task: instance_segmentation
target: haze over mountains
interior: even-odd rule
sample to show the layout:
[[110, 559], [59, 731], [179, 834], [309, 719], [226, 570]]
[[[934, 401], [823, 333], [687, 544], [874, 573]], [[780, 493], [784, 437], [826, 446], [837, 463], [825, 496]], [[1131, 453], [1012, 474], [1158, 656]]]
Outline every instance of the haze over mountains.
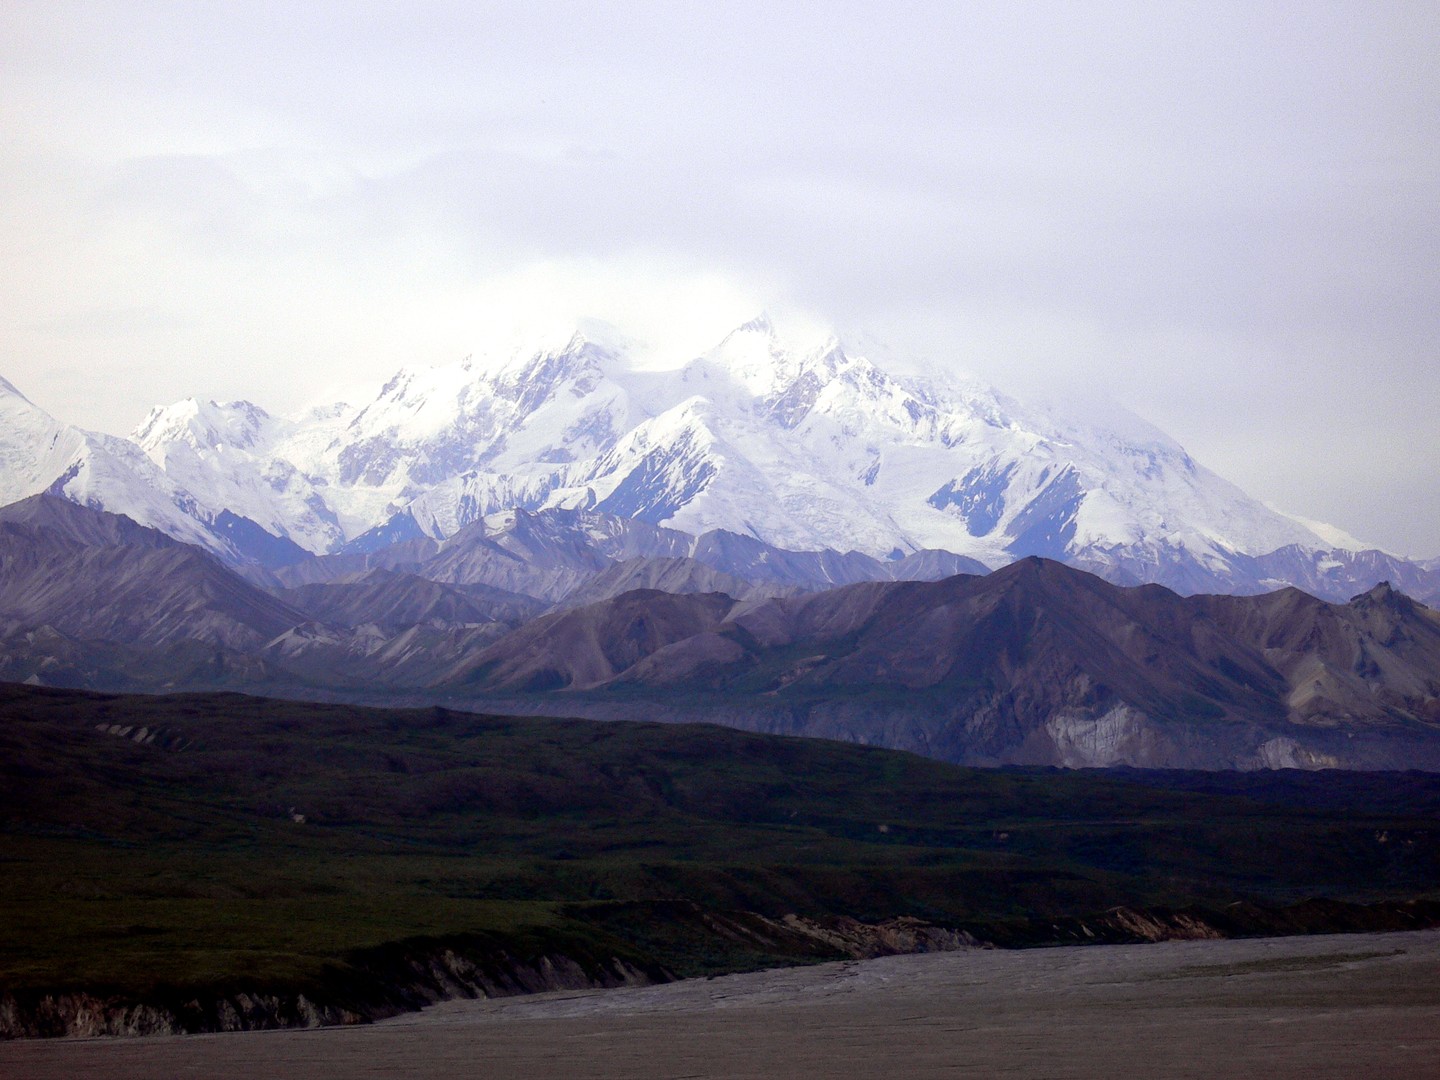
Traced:
[[489, 515], [520, 509], [589, 509], [698, 535], [720, 529], [787, 550], [857, 551], [883, 561], [927, 550], [949, 551], [993, 568], [1032, 554], [1065, 561], [1124, 585], [1155, 581], [1184, 592], [1260, 592], [1290, 584], [1341, 601], [1386, 579], [1424, 600], [1440, 596], [1438, 567], [1367, 550], [1339, 532], [1276, 514], [1192, 460], [1177, 443], [1137, 418], [1109, 410], [1103, 419], [1028, 406], [960, 377], [943, 382], [895, 375], [831, 340], [810, 344], [787, 343], [763, 316], [735, 330], [706, 354], [660, 367], [608, 328], [591, 326], [546, 348], [398, 373], [369, 400], [282, 419], [253, 404], [185, 401], [153, 410], [129, 441], [77, 431], [43, 414], [8, 384], [0, 385], [7, 501], [49, 489], [205, 546], [233, 564], [283, 565], [314, 554], [369, 551], [422, 536], [441, 541]]

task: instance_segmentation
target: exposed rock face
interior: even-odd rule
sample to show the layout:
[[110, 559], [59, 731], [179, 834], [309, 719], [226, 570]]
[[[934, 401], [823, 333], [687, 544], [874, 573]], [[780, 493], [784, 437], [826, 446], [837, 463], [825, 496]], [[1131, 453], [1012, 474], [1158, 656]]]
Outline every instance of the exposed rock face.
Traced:
[[983, 943], [966, 931], [936, 926], [911, 917], [902, 917], [875, 924], [865, 924], [852, 919], [834, 919], [823, 923], [791, 914], [779, 921], [787, 929], [814, 938], [837, 951], [856, 959], [865, 959], [879, 956], [948, 951], [984, 947]]
[[1226, 935], [1200, 918], [1183, 912], [1162, 914], [1138, 911], [1121, 907], [1108, 912], [1104, 918], [1096, 921], [1132, 936], [1134, 940], [1153, 942], [1173, 940], [1218, 940]]
[[11, 994], [0, 998], [0, 1038], [77, 1037], [174, 1035], [207, 1031], [242, 1031], [292, 1027], [307, 1027], [362, 1022], [363, 1016], [342, 1008], [316, 1005], [303, 995], [281, 995], [243, 992], [204, 1001], [197, 998], [175, 1006], [141, 1003], [80, 992], [41, 995], [24, 1001]]
[[[1161, 745], [1166, 741], [1144, 714], [1125, 704], [1118, 704], [1099, 716], [1057, 714], [1046, 721], [1041, 730], [1048, 740], [1055, 763], [1070, 768], [1105, 767], [1120, 765], [1135, 765], [1161, 757], [1168, 748]], [[1044, 755], [1044, 743], [1038, 740], [1037, 750]]]
[[459, 997], [498, 997], [563, 990], [642, 985], [665, 980], [666, 974], [656, 968], [646, 972], [626, 961], [614, 958], [586, 967], [571, 957], [560, 955], [544, 955], [532, 963], [522, 963], [504, 955], [481, 960], [449, 948], [438, 952], [408, 957], [393, 978], [398, 977], [401, 995], [406, 1005], [413, 1008]]
[[1280, 736], [1263, 742], [1257, 749], [1257, 763], [1259, 767], [1270, 769], [1317, 769], [1341, 767], [1340, 757], [1305, 747], [1292, 737]]
[[0, 996], [0, 1038], [136, 1036], [315, 1027], [366, 1022], [454, 998], [497, 997], [549, 991], [648, 984], [668, 978], [660, 969], [643, 970], [618, 958], [586, 966], [564, 955], [543, 956], [528, 964], [502, 954], [477, 958], [448, 947], [434, 951], [387, 956], [382, 966], [361, 972], [368, 993], [350, 995], [354, 1000], [320, 1002], [303, 993], [241, 991], [220, 995], [157, 994], [154, 1001], [138, 1001], [83, 991]]

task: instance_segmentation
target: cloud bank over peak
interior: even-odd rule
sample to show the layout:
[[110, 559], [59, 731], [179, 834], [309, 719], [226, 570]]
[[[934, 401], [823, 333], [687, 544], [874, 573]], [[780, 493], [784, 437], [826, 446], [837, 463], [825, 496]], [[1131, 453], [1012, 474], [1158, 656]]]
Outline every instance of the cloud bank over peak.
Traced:
[[355, 376], [379, 377], [403, 362], [443, 363], [535, 326], [595, 313], [669, 349], [697, 348], [762, 306], [869, 331], [904, 353], [969, 367], [1005, 387], [1097, 386], [1130, 405], [1260, 496], [1416, 554], [1440, 548], [1433, 418], [1440, 403], [1432, 346], [1440, 337], [1440, 74], [1440, 18], [1429, 4], [1222, 4], [1186, 11], [1123, 3], [1081, 12], [1066, 4], [800, 8], [742, 3], [711, 11], [669, 4], [408, 5], [198, 7], [123, 2], [98, 11], [63, 4], [9, 8], [0, 19], [0, 115], [10, 136], [0, 154], [0, 249], [8, 267], [0, 297], [11, 374], [43, 406], [88, 426], [124, 431], [156, 397], [261, 395], [285, 408]]

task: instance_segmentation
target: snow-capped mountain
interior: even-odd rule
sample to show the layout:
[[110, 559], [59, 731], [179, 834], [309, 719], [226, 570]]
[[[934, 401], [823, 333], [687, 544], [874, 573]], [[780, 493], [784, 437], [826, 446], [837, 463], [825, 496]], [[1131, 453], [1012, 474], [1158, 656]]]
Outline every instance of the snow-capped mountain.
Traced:
[[[185, 401], [153, 411], [122, 450], [150, 467], [130, 469], [160, 502], [193, 501], [185, 517], [206, 525], [234, 519], [312, 552], [367, 551], [414, 537], [447, 538], [489, 515], [517, 508], [591, 509], [691, 533], [728, 530], [789, 550], [855, 550], [886, 559], [935, 548], [1000, 566], [1027, 554], [1058, 558], [1124, 583], [1156, 581], [1187, 591], [1259, 591], [1292, 581], [1352, 596], [1376, 569], [1416, 567], [1388, 556], [1332, 558], [1334, 533], [1269, 509], [1197, 463], [1172, 439], [1130, 414], [1028, 406], [974, 381], [897, 376], [832, 339], [807, 343], [787, 342], [764, 316], [739, 327], [703, 356], [645, 363], [619, 334], [592, 326], [547, 346], [397, 373], [368, 401], [281, 419], [252, 404]], [[124, 510], [122, 498], [104, 494], [100, 505]]]
[[487, 514], [514, 507], [590, 507], [698, 534], [723, 527], [790, 549], [855, 549], [879, 556], [940, 547], [999, 565], [1021, 555], [1041, 554], [1148, 578], [1179, 568], [1223, 569], [1234, 555], [1261, 555], [1290, 544], [1318, 550], [1330, 546], [1304, 525], [1268, 509], [1197, 464], [1174, 442], [1131, 416], [1103, 425], [1029, 408], [978, 383], [900, 379], [831, 340], [806, 347], [787, 343], [764, 317], [736, 329], [711, 351], [667, 371], [639, 370], [612, 336], [577, 334], [560, 347], [396, 374], [367, 405], [288, 422], [245, 402], [223, 406], [185, 402], [156, 411], [135, 435], [138, 443], [178, 482], [315, 551], [331, 551], [375, 527], [443, 538]]
[[1315, 532], [1260, 505], [1197, 464], [1174, 442], [1134, 417], [1123, 417], [1124, 426], [1100, 426], [1030, 408], [978, 384], [958, 380], [943, 384], [896, 378], [830, 340], [811, 350], [787, 348], [763, 318], [732, 333], [717, 349], [681, 368], [669, 391], [675, 404], [625, 436], [582, 478], [602, 509], [642, 516], [693, 532], [722, 527], [751, 533], [784, 547], [852, 547], [875, 555], [939, 547], [1000, 565], [1024, 554], [1097, 561], [1158, 559], [1161, 552], [1183, 550], [1199, 561], [1232, 552], [1262, 553], [1287, 544], [1325, 547]]
[[297, 421], [277, 418], [247, 401], [224, 404], [189, 400], [153, 410], [132, 436], [134, 443], [169, 479], [189, 491], [198, 492], [212, 514], [225, 510], [249, 519], [271, 533], [291, 540], [310, 551], [326, 551], [343, 544], [346, 535], [336, 514], [319, 490], [325, 481], [313, 479], [297, 465], [318, 452], [341, 432], [352, 411], [343, 406], [317, 411]]
[[202, 521], [197, 501], [152, 463], [132, 441], [63, 424], [35, 405], [10, 383], [0, 377], [0, 506], [47, 491], [83, 505], [125, 515], [139, 524], [155, 528], [185, 542], [195, 544], [232, 559], [240, 557], [236, 547]]

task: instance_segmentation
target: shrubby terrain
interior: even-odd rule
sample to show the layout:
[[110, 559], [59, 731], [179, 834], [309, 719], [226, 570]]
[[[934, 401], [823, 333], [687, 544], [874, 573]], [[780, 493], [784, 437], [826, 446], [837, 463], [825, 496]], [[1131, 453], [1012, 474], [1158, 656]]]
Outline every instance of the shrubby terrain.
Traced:
[[1184, 773], [966, 769], [892, 751], [698, 726], [489, 717], [438, 709], [382, 710], [270, 700], [234, 695], [117, 696], [6, 685], [0, 692], [0, 936], [0, 1010], [11, 1034], [225, 1028], [365, 1019], [460, 994], [665, 979], [801, 961], [986, 943], [1016, 945], [1326, 930], [1414, 928], [1440, 919], [1440, 777], [1418, 773]]

